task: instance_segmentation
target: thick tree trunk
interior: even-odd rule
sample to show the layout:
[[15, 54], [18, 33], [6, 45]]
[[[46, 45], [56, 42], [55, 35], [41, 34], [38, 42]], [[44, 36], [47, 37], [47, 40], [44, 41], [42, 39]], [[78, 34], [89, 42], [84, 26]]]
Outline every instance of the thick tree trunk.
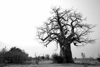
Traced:
[[74, 63], [72, 56], [71, 47], [71, 45], [70, 44], [66, 44], [65, 46], [60, 47], [60, 54], [63, 58], [63, 62], [66, 63]]

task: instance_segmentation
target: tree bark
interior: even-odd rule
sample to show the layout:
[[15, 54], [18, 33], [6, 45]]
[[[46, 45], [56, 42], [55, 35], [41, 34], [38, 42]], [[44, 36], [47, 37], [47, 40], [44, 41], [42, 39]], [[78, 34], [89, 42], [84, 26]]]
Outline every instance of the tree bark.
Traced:
[[63, 58], [63, 62], [66, 63], [74, 63], [72, 56], [71, 47], [71, 45], [70, 44], [66, 44], [65, 46], [60, 47], [60, 56], [64, 57]]

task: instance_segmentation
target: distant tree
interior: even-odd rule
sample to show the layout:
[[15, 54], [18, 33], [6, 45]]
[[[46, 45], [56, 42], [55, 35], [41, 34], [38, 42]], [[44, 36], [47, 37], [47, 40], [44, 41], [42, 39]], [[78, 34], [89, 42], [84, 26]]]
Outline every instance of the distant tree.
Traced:
[[12, 47], [9, 51], [5, 53], [5, 55], [4, 60], [8, 63], [16, 63], [14, 64], [24, 63], [24, 61], [28, 60], [28, 54], [21, 50], [20, 48]]
[[20, 52], [24, 52], [20, 49], [21, 48], [13, 47], [8, 51], [10, 51], [17, 52], [15, 51]]
[[46, 56], [45, 54], [45, 57], [48, 61], [50, 58], [50, 57], [48, 53]]
[[40, 56], [37, 56], [35, 53], [35, 63], [38, 64], [40, 60]]
[[82, 58], [84, 59], [85, 57], [85, 53], [81, 53]]
[[77, 58], [78, 57], [73, 58], [76, 60]]
[[100, 63], [100, 54], [98, 54], [98, 57], [97, 59]]
[[5, 52], [6, 53], [7, 52], [7, 48], [5, 47], [1, 49], [3, 50], [0, 51], [0, 63], [4, 63]]
[[0, 51], [0, 53], [6, 53], [7, 52], [7, 48], [5, 47], [1, 49], [3, 50]]
[[[92, 43], [96, 40], [92, 39], [89, 39], [88, 34], [92, 32], [91, 29], [95, 27], [96, 26], [89, 24], [87, 24], [83, 21], [85, 21], [85, 18], [82, 17], [84, 16], [80, 13], [75, 12], [77, 11], [71, 10], [66, 10], [68, 9], [61, 11], [61, 8], [53, 8], [51, 14], [52, 12], [52, 17], [49, 17], [48, 21], [44, 23], [44, 26], [37, 28], [38, 30], [38, 35], [37, 35], [40, 40], [42, 40], [42, 41], [45, 45], [46, 46], [53, 41], [55, 41], [57, 44], [58, 45], [60, 46], [60, 56], [64, 57], [63, 58], [63, 62], [68, 63], [72, 63], [74, 62], [72, 58], [71, 45], [72, 44], [74, 44], [76, 46], [84, 45], [85, 44]], [[80, 43], [82, 44], [79, 44]]]

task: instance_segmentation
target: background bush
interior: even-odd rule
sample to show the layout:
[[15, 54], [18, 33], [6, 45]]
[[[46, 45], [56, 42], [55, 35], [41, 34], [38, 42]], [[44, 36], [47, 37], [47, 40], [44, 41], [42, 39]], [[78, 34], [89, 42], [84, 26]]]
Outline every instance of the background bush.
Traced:
[[2, 63], [8, 63], [21, 64], [25, 62], [27, 59], [28, 61], [28, 54], [26, 53], [22, 50], [18, 48], [14, 47], [12, 47], [8, 52], [7, 50], [4, 54], [4, 52], [0, 54], [0, 58]]
[[100, 58], [98, 58], [97, 59], [100, 63]]
[[100, 54], [98, 54], [98, 57], [97, 59], [100, 63]]
[[53, 62], [56, 63], [63, 63], [63, 58], [57, 54], [53, 54], [52, 57]]

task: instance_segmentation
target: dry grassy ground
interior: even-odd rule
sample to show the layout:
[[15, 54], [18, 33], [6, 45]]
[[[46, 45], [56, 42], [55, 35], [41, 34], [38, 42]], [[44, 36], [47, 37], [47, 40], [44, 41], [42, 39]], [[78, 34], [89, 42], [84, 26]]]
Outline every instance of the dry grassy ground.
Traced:
[[[60, 64], [52, 63], [52, 61], [48, 60], [50, 61], [42, 61], [38, 63], [40, 64], [32, 64], [18, 65], [12, 65], [2, 66], [5, 67], [100, 67], [100, 62], [94, 61], [83, 61], [85, 62], [78, 60], [80, 61], [76, 60], [75, 62], [77, 63], [71, 64]], [[82, 65], [82, 63], [83, 63], [83, 64]]]

